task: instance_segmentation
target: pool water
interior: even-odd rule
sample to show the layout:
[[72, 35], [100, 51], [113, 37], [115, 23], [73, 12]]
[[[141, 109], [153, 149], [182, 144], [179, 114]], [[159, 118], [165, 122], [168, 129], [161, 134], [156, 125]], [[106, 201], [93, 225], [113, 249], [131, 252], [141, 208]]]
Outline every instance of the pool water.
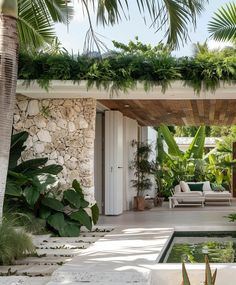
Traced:
[[204, 263], [204, 258], [207, 253], [210, 263], [232, 263], [236, 262], [236, 232], [175, 232], [172, 238], [162, 256], [159, 262], [168, 263], [179, 263], [183, 262], [192, 263]]

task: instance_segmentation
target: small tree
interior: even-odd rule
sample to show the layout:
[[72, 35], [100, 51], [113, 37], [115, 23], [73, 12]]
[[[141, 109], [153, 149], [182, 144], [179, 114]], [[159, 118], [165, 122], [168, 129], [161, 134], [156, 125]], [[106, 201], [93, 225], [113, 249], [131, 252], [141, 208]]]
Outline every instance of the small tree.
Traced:
[[143, 195], [144, 191], [149, 190], [152, 185], [151, 181], [150, 176], [153, 172], [153, 165], [154, 165], [153, 161], [150, 161], [149, 158], [152, 151], [151, 146], [150, 144], [141, 142], [133, 141], [131, 145], [137, 147], [137, 149], [134, 156], [134, 159], [131, 164], [131, 169], [134, 169], [134, 173], [135, 179], [131, 180], [132, 184], [133, 187], [137, 189], [136, 203], [137, 209], [142, 210], [144, 209], [144, 199]]

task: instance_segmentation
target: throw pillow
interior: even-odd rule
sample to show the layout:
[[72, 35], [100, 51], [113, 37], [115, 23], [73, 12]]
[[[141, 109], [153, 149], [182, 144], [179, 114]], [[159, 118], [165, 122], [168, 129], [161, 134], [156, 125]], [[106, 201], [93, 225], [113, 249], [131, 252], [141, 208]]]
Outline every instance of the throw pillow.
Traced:
[[226, 190], [223, 186], [216, 183], [211, 183], [211, 187], [213, 191], [218, 192], [222, 192]]
[[189, 192], [190, 190], [189, 186], [188, 185], [185, 181], [180, 181], [180, 185], [182, 192]]
[[194, 184], [188, 184], [189, 187], [191, 191], [203, 191], [203, 184], [205, 183], [196, 183]]

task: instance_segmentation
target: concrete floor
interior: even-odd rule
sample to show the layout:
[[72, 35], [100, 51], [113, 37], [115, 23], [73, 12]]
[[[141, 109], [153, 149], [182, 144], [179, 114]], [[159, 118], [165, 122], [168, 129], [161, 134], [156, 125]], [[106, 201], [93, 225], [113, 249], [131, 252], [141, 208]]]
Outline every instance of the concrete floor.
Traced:
[[[119, 216], [100, 216], [99, 225], [108, 226], [112, 226], [115, 230], [105, 236], [71, 261], [62, 266], [52, 274], [52, 278], [48, 285], [60, 285], [68, 284], [72, 285], [83, 284], [88, 281], [91, 285], [99, 284], [112, 285], [134, 284], [145, 285], [164, 285], [181, 284], [182, 279], [181, 272], [181, 264], [159, 264], [157, 261], [175, 230], [187, 230], [191, 231], [198, 230], [236, 230], [236, 223], [230, 223], [225, 216], [236, 211], [236, 201], [233, 201], [232, 206], [218, 205], [206, 206], [205, 208], [197, 207], [189, 207], [170, 209], [168, 207], [168, 203], [164, 203], [163, 207], [140, 212], [129, 211]], [[216, 285], [235, 285], [236, 268], [236, 264], [215, 264], [211, 267], [218, 267], [218, 273]], [[187, 267], [190, 272], [190, 279], [193, 284], [200, 284], [204, 278], [204, 264], [188, 264]]]
[[231, 206], [225, 205], [213, 205], [205, 206], [204, 208], [196, 206], [197, 207], [180, 207], [172, 209], [168, 209], [168, 203], [164, 201], [164, 205], [161, 207], [156, 207], [150, 210], [146, 210], [141, 212], [135, 211], [129, 211], [125, 212], [121, 215], [117, 216], [100, 216], [99, 223], [101, 225], [108, 225], [118, 227], [136, 227], [140, 226], [145, 227], [174, 227], [183, 228], [191, 226], [192, 227], [203, 227], [207, 229], [210, 227], [219, 227], [224, 226], [235, 227], [236, 231], [236, 224], [229, 222], [226, 216], [231, 213], [236, 212], [236, 200], [235, 198]]

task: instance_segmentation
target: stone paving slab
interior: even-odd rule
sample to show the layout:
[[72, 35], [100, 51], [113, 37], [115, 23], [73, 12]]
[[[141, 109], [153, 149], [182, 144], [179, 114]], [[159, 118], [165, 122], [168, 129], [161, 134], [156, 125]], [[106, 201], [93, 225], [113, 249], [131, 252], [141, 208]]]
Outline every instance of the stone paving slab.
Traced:
[[80, 253], [85, 249], [91, 245], [87, 245], [82, 248], [70, 249], [37, 249], [37, 252], [39, 256], [47, 254], [45, 255], [48, 255], [62, 257], [66, 257], [78, 255]]
[[46, 243], [40, 243], [36, 245], [36, 248], [39, 249], [77, 249], [86, 248], [92, 244], [90, 243], [86, 243], [82, 242], [76, 243], [69, 243], [64, 242], [58, 243], [48, 242]]
[[39, 265], [41, 266], [35, 265], [12, 265], [10, 266], [1, 266], [0, 269], [0, 273], [5, 274], [7, 274], [10, 268], [11, 273], [16, 272], [14, 275], [24, 275], [26, 274], [32, 276], [38, 276], [42, 274], [45, 276], [51, 275], [59, 266], [57, 265]]
[[7, 277], [0, 277], [0, 284], [3, 285], [43, 285], [47, 284], [50, 278], [51, 277], [30, 277], [14, 276], [11, 276]]
[[47, 265], [58, 264], [68, 262], [72, 260], [72, 257], [58, 257], [52, 256], [48, 255], [50, 256], [40, 257], [42, 258], [34, 257], [29, 257], [22, 259], [16, 261], [15, 264], [18, 265], [30, 265], [28, 264], [36, 265], [34, 264], [41, 265]]

